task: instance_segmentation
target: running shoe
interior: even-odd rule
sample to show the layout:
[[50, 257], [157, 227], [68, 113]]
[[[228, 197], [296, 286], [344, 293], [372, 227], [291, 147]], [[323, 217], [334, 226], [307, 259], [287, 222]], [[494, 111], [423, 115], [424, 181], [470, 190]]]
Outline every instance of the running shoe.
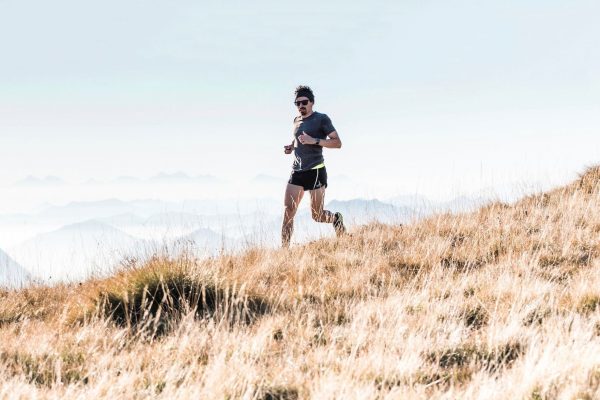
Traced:
[[336, 234], [339, 237], [346, 233], [346, 229], [343, 222], [343, 217], [341, 213], [339, 212], [335, 212], [334, 215], [333, 227], [334, 227]]

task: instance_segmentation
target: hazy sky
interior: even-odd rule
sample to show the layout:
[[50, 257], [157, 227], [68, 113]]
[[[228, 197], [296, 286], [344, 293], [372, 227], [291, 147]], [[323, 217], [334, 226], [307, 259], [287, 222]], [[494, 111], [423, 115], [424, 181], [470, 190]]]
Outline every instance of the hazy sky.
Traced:
[[324, 150], [330, 175], [347, 175], [360, 181], [388, 186], [399, 193], [418, 191], [433, 197], [519, 182], [556, 184], [600, 159], [600, 4], [597, 0], [441, 1], [374, 1], [352, 5], [345, 1], [221, 1], [52, 1], [0, 0], [0, 183], [7, 184], [29, 175], [56, 175], [72, 181], [113, 178], [120, 175], [150, 176], [162, 171], [213, 175], [237, 180], [261, 174], [288, 176], [292, 157], [283, 155], [282, 147], [291, 137], [293, 88], [300, 83], [312, 86], [316, 95], [316, 110], [329, 114], [343, 141], [342, 150]]

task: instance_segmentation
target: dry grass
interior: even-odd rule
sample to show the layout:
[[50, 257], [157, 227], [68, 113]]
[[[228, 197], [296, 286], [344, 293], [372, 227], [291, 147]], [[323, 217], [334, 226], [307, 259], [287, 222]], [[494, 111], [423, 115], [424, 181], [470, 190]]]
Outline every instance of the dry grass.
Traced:
[[141, 266], [132, 261], [124, 271], [109, 279], [51, 288], [40, 287], [14, 292], [0, 292], [0, 397], [25, 398], [177, 398], [316, 399], [453, 398], [510, 399], [600, 399], [600, 168], [592, 168], [569, 186], [523, 199], [512, 205], [493, 203], [471, 214], [438, 215], [408, 226], [367, 225], [358, 229], [344, 240], [323, 240], [287, 250], [252, 249], [244, 253], [203, 260], [181, 257], [174, 259], [156, 258]]

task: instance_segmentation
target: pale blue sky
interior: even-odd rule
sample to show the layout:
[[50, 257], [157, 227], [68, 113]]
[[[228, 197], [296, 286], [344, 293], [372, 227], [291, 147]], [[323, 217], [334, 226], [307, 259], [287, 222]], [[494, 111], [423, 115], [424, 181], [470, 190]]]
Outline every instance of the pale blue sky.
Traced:
[[292, 160], [281, 153], [291, 134], [293, 87], [306, 83], [315, 89], [317, 110], [329, 114], [345, 145], [341, 150], [325, 151], [330, 175], [346, 174], [360, 181], [390, 186], [397, 193], [418, 191], [433, 197], [513, 182], [558, 182], [600, 159], [600, 3], [596, 1], [375, 1], [358, 4], [339, 1], [322, 2], [242, 1], [213, 2], [193, 1], [105, 1], [101, 2], [0, 0], [0, 182], [9, 183], [29, 175], [58, 175], [70, 180], [106, 179], [122, 175], [149, 176], [161, 171], [243, 178], [263, 173], [286, 177]]

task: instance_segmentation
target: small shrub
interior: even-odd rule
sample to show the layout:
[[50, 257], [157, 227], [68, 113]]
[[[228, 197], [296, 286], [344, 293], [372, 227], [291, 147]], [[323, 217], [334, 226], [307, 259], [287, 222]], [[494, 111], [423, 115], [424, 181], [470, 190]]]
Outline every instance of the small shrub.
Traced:
[[408, 377], [377, 377], [374, 382], [375, 386], [378, 391], [388, 392], [398, 387], [413, 385], [424, 385], [431, 388], [443, 386], [461, 384], [468, 382], [472, 376], [472, 372], [466, 368], [455, 368], [450, 370], [440, 372], [422, 371], [418, 371], [410, 376]]
[[452, 248], [461, 246], [465, 241], [466, 240], [466, 236], [462, 234], [455, 234], [457, 235], [453, 235], [450, 240], [450, 247], [452, 247]]
[[330, 325], [343, 325], [351, 322], [351, 318], [348, 313], [348, 302], [343, 301], [330, 304], [326, 304], [322, 306], [318, 309], [315, 321], [315, 327], [318, 327]]
[[600, 296], [596, 295], [585, 295], [580, 301], [577, 310], [580, 314], [588, 315], [594, 312], [599, 309], [600, 303]]
[[273, 340], [278, 341], [282, 341], [284, 338], [284, 334], [282, 330], [280, 329], [278, 329], [273, 332], [273, 337], [272, 335]]
[[392, 376], [384, 377], [379, 376], [375, 378], [373, 383], [378, 391], [389, 391], [396, 387], [404, 385], [407, 383], [406, 380], [401, 377], [396, 377]]
[[600, 185], [600, 166], [594, 166], [589, 168], [581, 175], [579, 179], [576, 183], [576, 188], [586, 194], [592, 194], [599, 190], [598, 189]]
[[487, 353], [481, 361], [482, 364], [488, 371], [493, 372], [505, 366], [510, 367], [524, 352], [523, 346], [518, 342], [510, 342], [498, 347]]
[[430, 353], [427, 357], [428, 361], [436, 363], [442, 368], [450, 368], [461, 367], [467, 365], [476, 358], [475, 355], [477, 351], [476, 347], [465, 346], [459, 347], [442, 351], [437, 353]]
[[472, 259], [463, 259], [452, 257], [445, 257], [440, 260], [441, 267], [450, 269], [454, 270], [458, 272], [466, 272], [472, 269], [476, 269], [484, 265], [485, 263], [484, 261], [475, 259], [471, 260]]
[[299, 393], [296, 388], [280, 387], [275, 387], [271, 388], [266, 388], [263, 392], [259, 399], [264, 400], [295, 400], [299, 399]]
[[478, 305], [472, 308], [467, 308], [461, 312], [461, 316], [466, 326], [473, 329], [479, 329], [487, 324], [489, 319], [489, 315], [486, 309], [481, 306], [482, 305]]
[[540, 267], [544, 268], [548, 267], [567, 266], [586, 266], [590, 264], [591, 260], [595, 257], [595, 253], [590, 250], [581, 250], [575, 254], [565, 255], [566, 256], [558, 255], [542, 255], [539, 260]]
[[415, 383], [428, 386], [441, 386], [463, 384], [471, 380], [473, 372], [467, 368], [454, 368], [442, 373], [422, 372], [415, 374], [413, 378]]
[[396, 257], [389, 257], [388, 262], [389, 267], [394, 274], [395, 278], [411, 279], [417, 276], [421, 271], [423, 267], [421, 264], [414, 263], [403, 259], [398, 259], [396, 255]]
[[425, 310], [424, 309], [423, 305], [419, 304], [415, 304], [417, 305], [407, 305], [405, 308], [406, 313], [409, 315], [417, 315], [423, 312]]
[[25, 376], [29, 382], [37, 385], [50, 387], [56, 383], [61, 383], [68, 384], [80, 382], [87, 384], [88, 382], [84, 366], [85, 360], [83, 353], [66, 351], [59, 354], [50, 354], [34, 355], [17, 351], [15, 352], [6, 352], [0, 353], [0, 362], [5, 365], [9, 374], [13, 376]]
[[537, 388], [535, 389], [534, 389], [528, 399], [529, 400], [542, 400], [546, 398], [542, 395], [541, 389]]
[[327, 336], [325, 332], [322, 328], [318, 328], [312, 338], [310, 344], [315, 347], [326, 346], [330, 343], [330, 341]]
[[527, 314], [523, 321], [523, 325], [527, 326], [536, 325], [541, 325], [543, 322], [543, 320], [550, 316], [551, 312], [549, 309], [541, 308], [536, 308]]
[[489, 372], [493, 372], [503, 367], [510, 367], [515, 360], [524, 353], [523, 346], [517, 342], [511, 342], [489, 350], [480, 349], [473, 346], [462, 346], [437, 352], [429, 353], [425, 358], [430, 362], [436, 363], [440, 367], [444, 369], [467, 367], [472, 364], [480, 367]]

